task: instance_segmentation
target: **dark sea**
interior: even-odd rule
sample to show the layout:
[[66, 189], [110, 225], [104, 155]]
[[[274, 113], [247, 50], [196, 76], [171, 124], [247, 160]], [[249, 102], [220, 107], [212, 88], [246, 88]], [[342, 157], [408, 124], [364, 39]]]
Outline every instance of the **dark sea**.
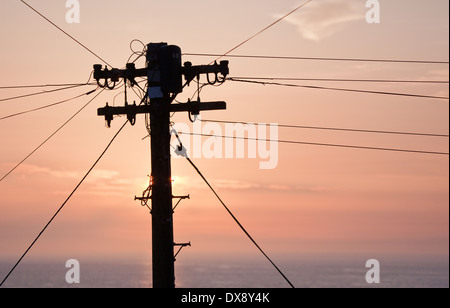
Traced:
[[[366, 274], [369, 269], [365, 267], [365, 260], [338, 260], [321, 258], [315, 259], [281, 262], [277, 264], [296, 288], [449, 288], [449, 261], [444, 259], [422, 261], [380, 260], [380, 284], [367, 284], [366, 279]], [[89, 261], [80, 260], [80, 284], [67, 284], [66, 279], [66, 273], [70, 270], [64, 266], [66, 261], [23, 261], [10, 276], [2, 288], [152, 288], [151, 262], [129, 262], [119, 261], [115, 262]], [[201, 261], [191, 260], [176, 263], [176, 287], [181, 288], [289, 288], [288, 284], [270, 263], [262, 261], [223, 260], [219, 261], [210, 259]], [[0, 280], [4, 278], [15, 262], [2, 261], [0, 265]]]

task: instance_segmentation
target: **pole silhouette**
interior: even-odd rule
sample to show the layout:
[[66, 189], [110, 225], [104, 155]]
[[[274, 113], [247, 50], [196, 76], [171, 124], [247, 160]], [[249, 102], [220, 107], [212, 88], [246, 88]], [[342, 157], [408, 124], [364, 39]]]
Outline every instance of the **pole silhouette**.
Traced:
[[[181, 63], [181, 50], [178, 46], [170, 45], [166, 43], [152, 43], [147, 45], [147, 63], [145, 68], [137, 69], [134, 63], [128, 63], [125, 69], [105, 68], [98, 64], [94, 65], [94, 78], [100, 87], [113, 90], [122, 78], [125, 82], [125, 86], [137, 86], [136, 77], [147, 77], [148, 85], [146, 91], [146, 97], [140, 105], [130, 104], [125, 100], [125, 106], [106, 106], [98, 109], [98, 116], [104, 116], [108, 127], [110, 127], [115, 115], [126, 115], [131, 124], [135, 126], [137, 114], [150, 114], [151, 158], [151, 167], [152, 171], [150, 188], [152, 195], [134, 199], [145, 201], [151, 200], [152, 228], [152, 248], [153, 288], [175, 288], [175, 271], [174, 266], [175, 258], [183, 247], [190, 246], [190, 243], [177, 245], [174, 241], [173, 222], [173, 198], [184, 199], [189, 197], [175, 197], [172, 193], [171, 159], [170, 150], [170, 115], [174, 112], [187, 112], [191, 115], [199, 115], [201, 111], [226, 109], [226, 103], [222, 101], [201, 103], [200, 100], [173, 104], [175, 97], [195, 79], [199, 81], [201, 75], [206, 75], [208, 84], [223, 83], [229, 73], [228, 61], [222, 61], [218, 64], [193, 66], [191, 62]], [[174, 255], [174, 246], [180, 246], [180, 250]], [[183, 75], [186, 80], [183, 86]]]

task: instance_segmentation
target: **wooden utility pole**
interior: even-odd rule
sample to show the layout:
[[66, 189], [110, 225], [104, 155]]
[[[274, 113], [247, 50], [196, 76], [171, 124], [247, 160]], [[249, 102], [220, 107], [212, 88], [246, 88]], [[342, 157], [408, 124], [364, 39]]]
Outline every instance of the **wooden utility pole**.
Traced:
[[171, 166], [170, 147], [170, 117], [169, 108], [170, 102], [166, 99], [152, 99], [151, 104], [150, 122], [151, 132], [151, 142], [152, 196], [152, 226], [153, 256], [153, 286], [156, 288], [175, 288], [174, 262], [174, 248], [173, 223]]
[[[109, 127], [115, 115], [126, 115], [131, 124], [135, 124], [137, 114], [150, 114], [151, 144], [151, 163], [152, 173], [151, 196], [136, 199], [151, 199], [152, 229], [153, 288], [175, 288], [174, 251], [174, 245], [183, 247], [191, 244], [174, 244], [172, 198], [186, 198], [184, 197], [174, 197], [172, 193], [171, 159], [170, 152], [170, 113], [175, 112], [188, 112], [193, 115], [198, 115], [201, 111], [226, 109], [226, 102], [216, 102], [200, 103], [200, 101], [189, 101], [185, 103], [172, 104], [176, 95], [182, 92], [184, 87], [182, 77], [185, 76], [186, 86], [196, 78], [200, 80], [200, 75], [206, 74], [209, 84], [224, 82], [229, 72], [228, 61], [223, 61], [219, 64], [194, 66], [189, 62], [185, 63], [183, 68], [181, 61], [181, 51], [179, 47], [162, 43], [147, 44], [147, 67], [142, 69], [136, 69], [133, 63], [128, 64], [124, 70], [103, 68], [102, 65], [94, 65], [94, 77], [97, 81], [98, 85], [104, 88], [114, 89], [116, 83], [122, 79], [131, 86], [136, 86], [135, 77], [148, 77], [147, 97], [141, 105], [131, 105], [126, 102], [124, 107], [114, 107], [108, 106], [98, 109], [98, 115], [104, 116]], [[210, 73], [215, 76], [211, 83]]]

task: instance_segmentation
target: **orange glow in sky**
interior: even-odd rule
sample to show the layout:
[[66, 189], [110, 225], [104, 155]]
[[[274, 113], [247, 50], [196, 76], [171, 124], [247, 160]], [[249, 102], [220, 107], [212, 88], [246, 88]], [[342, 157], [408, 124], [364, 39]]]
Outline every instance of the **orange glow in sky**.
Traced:
[[[307, 255], [362, 255], [374, 258], [386, 255], [425, 258], [431, 255], [449, 255], [449, 156], [279, 143], [277, 168], [266, 170], [259, 169], [260, 158], [197, 158], [195, 163], [243, 225], [274, 259], [297, 258]], [[299, 5], [302, 1], [160, 1], [80, 1], [80, 23], [67, 23], [65, 1], [27, 1], [36, 9], [114, 66], [122, 68], [131, 54], [130, 43], [135, 38], [145, 43], [164, 42], [180, 46], [184, 53], [224, 53]], [[412, 0], [382, 1], [380, 24], [367, 24], [364, 0], [324, 0], [313, 2], [239, 48], [232, 54], [247, 55], [449, 61], [449, 2], [441, 0], [422, 1]], [[150, 149], [144, 118], [141, 114], [135, 126], [126, 126], [104, 157], [30, 253], [30, 258], [148, 259], [151, 255], [151, 219], [148, 209], [133, 199], [147, 188], [150, 171]], [[449, 104], [448, 100], [253, 84], [228, 81], [220, 87], [205, 87], [201, 93], [202, 101], [227, 101], [227, 111], [211, 111], [201, 115], [205, 119], [375, 130], [449, 134]], [[96, 111], [107, 103], [119, 106], [124, 104], [123, 87], [101, 94], [63, 129], [0, 184], [0, 259], [17, 259], [67, 197], [104, 149], [126, 118], [115, 118], [110, 129]], [[1, 61], [0, 86], [87, 82], [94, 64], [102, 62], [18, 1], [2, 1], [0, 12]], [[175, 242], [193, 242], [180, 258], [200, 258], [211, 255], [252, 256], [258, 253], [185, 158], [173, 158], [172, 163], [174, 195], [190, 195], [190, 200], [182, 200], [174, 215]], [[421, 80], [449, 81], [448, 64], [429, 64], [228, 58], [231, 77]], [[0, 121], [0, 178], [5, 174], [95, 95], [91, 94], [51, 108]], [[449, 152], [449, 138], [284, 128], [279, 127], [278, 138], [282, 140], [441, 152]], [[1, 99], [37, 92], [43, 89], [0, 89], [0, 117], [67, 99], [94, 90], [95, 85], [7, 101]], [[304, 85], [449, 97], [449, 84], [286, 81]], [[182, 61], [191, 61], [194, 65], [208, 64], [214, 57], [184, 56]], [[192, 84], [176, 99], [184, 103], [195, 94], [196, 86]], [[186, 114], [180, 112], [171, 119], [193, 128]], [[146, 64], [141, 58], [135, 65], [142, 67]], [[131, 90], [130, 100], [140, 100]], [[134, 50], [141, 50], [139, 43], [133, 43]]]

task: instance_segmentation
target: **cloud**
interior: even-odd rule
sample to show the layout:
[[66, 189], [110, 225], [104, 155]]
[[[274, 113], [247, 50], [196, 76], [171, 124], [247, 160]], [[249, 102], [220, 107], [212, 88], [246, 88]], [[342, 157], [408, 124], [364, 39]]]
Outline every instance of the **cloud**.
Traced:
[[[211, 179], [210, 183], [211, 183], [214, 188], [221, 189], [240, 190], [255, 189], [263, 187], [258, 184], [245, 181], [224, 179]], [[174, 182], [173, 184], [176, 189], [181, 191], [196, 188], [208, 188], [204, 182], [200, 177], [196, 178], [178, 176], [174, 176]]]
[[[319, 41], [332, 36], [338, 32], [343, 30], [353, 22], [360, 20], [364, 20], [366, 12], [365, 1], [357, 0], [324, 0], [320, 1], [312, 2], [299, 13], [294, 15], [288, 16], [285, 21], [297, 27], [303, 38], [315, 41]], [[276, 18], [280, 18], [282, 16], [277, 14]]]
[[[275, 192], [288, 193], [288, 192], [309, 194], [312, 193], [322, 193], [328, 191], [328, 189], [324, 187], [313, 186], [309, 185], [291, 185], [276, 183], [270, 184], [266, 184], [254, 182], [230, 179], [210, 179], [210, 182], [213, 188], [220, 190], [246, 191], [251, 190], [261, 190]], [[188, 191], [199, 188], [204, 189], [208, 188], [201, 178], [182, 177], [178, 176], [175, 178], [174, 185], [175, 191]]]
[[[14, 172], [20, 175], [31, 176], [44, 176], [53, 177], [61, 179], [67, 179], [80, 178], [81, 180], [82, 175], [80, 172], [64, 170], [53, 170], [49, 168], [28, 164], [22, 164], [19, 169]], [[8, 169], [13, 165], [7, 165]]]
[[240, 190], [244, 190], [260, 188], [261, 186], [255, 183], [245, 182], [246, 181], [230, 180], [215, 180], [214, 182], [217, 188], [225, 189]]
[[[131, 190], [138, 194], [145, 189], [145, 179], [125, 178], [117, 170], [97, 169], [91, 172], [84, 182], [83, 189], [79, 193], [83, 194], [105, 196], [129, 194]], [[71, 170], [58, 170], [31, 164], [23, 164], [14, 172], [18, 177], [23, 178], [31, 177], [36, 178], [43, 178], [47, 179], [53, 183], [68, 180], [74, 183], [78, 183], [85, 175], [87, 171]], [[51, 191], [55, 194], [67, 194], [67, 190], [62, 190], [54, 187]], [[11, 168], [11, 164], [2, 164], [2, 166], [6, 166], [7, 169]]]
[[[129, 178], [123, 177], [117, 170], [98, 169], [93, 171], [86, 179], [82, 189], [79, 194], [98, 196], [126, 196], [134, 194], [138, 196], [148, 187], [148, 178]], [[257, 190], [280, 192], [313, 193], [325, 191], [327, 189], [306, 185], [296, 186], [277, 183], [269, 184], [247, 181], [231, 179], [210, 179], [210, 182], [215, 189], [240, 191]], [[76, 183], [86, 174], [80, 171], [66, 170], [53, 170], [49, 168], [28, 164], [24, 164], [16, 172], [17, 175], [26, 177], [30, 176], [37, 177], [47, 177], [57, 181], [64, 180], [71, 180], [71, 182]], [[176, 175], [173, 178], [173, 189], [175, 194], [182, 194], [193, 189], [207, 189], [206, 183], [199, 177], [180, 176]], [[53, 194], [67, 194], [67, 190], [53, 189]]]
[[[34, 165], [28, 164], [24, 164], [15, 172], [23, 175], [27, 175], [46, 176], [61, 179], [80, 179], [86, 174], [80, 171], [66, 170], [55, 170], [45, 167]], [[113, 170], [98, 169], [92, 171], [87, 179], [87, 182], [95, 182], [103, 180], [110, 180], [118, 177], [120, 172]]]

